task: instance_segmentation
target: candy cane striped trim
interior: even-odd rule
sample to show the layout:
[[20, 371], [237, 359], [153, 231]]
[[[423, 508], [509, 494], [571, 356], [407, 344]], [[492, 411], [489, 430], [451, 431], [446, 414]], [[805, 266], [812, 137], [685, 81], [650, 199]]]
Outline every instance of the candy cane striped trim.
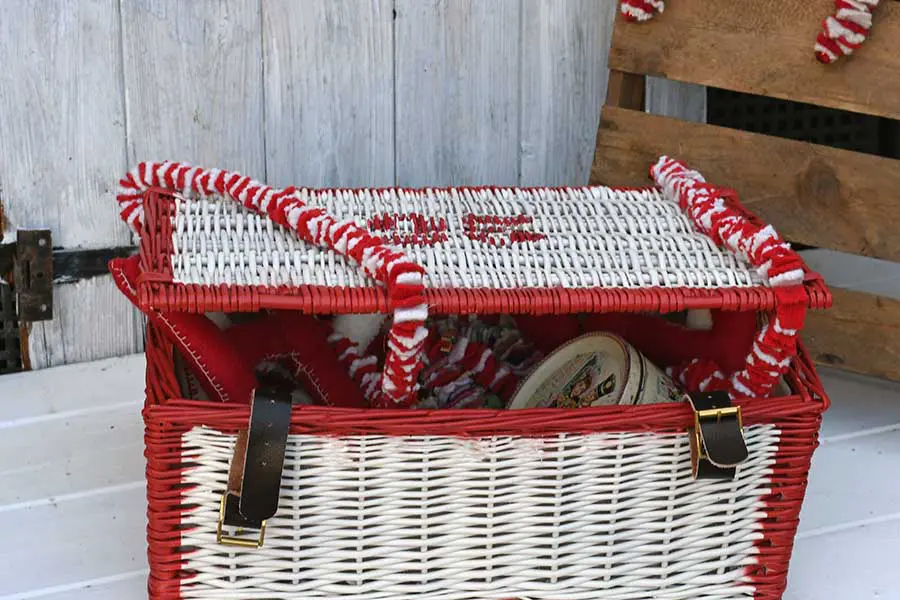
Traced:
[[873, 12], [879, 4], [879, 0], [835, 0], [835, 14], [826, 18], [822, 25], [822, 31], [818, 34], [815, 46], [815, 54], [818, 60], [826, 65], [834, 62], [843, 56], [849, 56], [863, 44], [868, 37], [871, 30], [873, 18]]
[[665, 6], [664, 0], [622, 0], [620, 7], [621, 12], [627, 20], [637, 22], [643, 22], [649, 20], [658, 13], [663, 13]]
[[749, 219], [741, 208], [733, 191], [707, 184], [701, 174], [690, 169], [682, 162], [663, 156], [651, 169], [651, 174], [666, 195], [683, 209], [698, 229], [710, 236], [715, 242], [746, 258], [771, 285], [778, 301], [771, 326], [762, 327], [742, 370], [726, 378], [716, 366], [696, 360], [672, 374], [683, 383], [694, 382], [703, 392], [707, 389], [725, 389], [734, 397], [765, 397], [786, 370], [796, 350], [797, 336], [803, 325], [808, 299], [803, 284], [805, 268], [802, 260], [771, 226], [761, 226]]
[[402, 252], [389, 247], [381, 240], [351, 222], [339, 222], [319, 208], [305, 203], [306, 192], [292, 187], [284, 189], [272, 188], [241, 174], [217, 169], [207, 169], [176, 162], [166, 161], [161, 163], [141, 162], [121, 180], [117, 197], [123, 220], [139, 234], [143, 225], [143, 209], [144, 193], [151, 188], [165, 188], [186, 195], [217, 195], [230, 198], [250, 210], [267, 215], [273, 222], [291, 229], [303, 240], [321, 247], [329, 248], [359, 264], [368, 275], [385, 284], [395, 310], [395, 320], [389, 336], [389, 350], [380, 384], [380, 392], [374, 400], [375, 407], [406, 406], [415, 402], [415, 380], [421, 365], [419, 358], [427, 333], [423, 325], [429, 311], [424, 299], [423, 268], [411, 260]]
[[[814, 49], [817, 60], [825, 64], [833, 63], [842, 57], [851, 55], [868, 39], [872, 25], [872, 15], [881, 0], [835, 0], [835, 14], [827, 17], [822, 24], [822, 31], [818, 34]], [[664, 0], [620, 0], [620, 10], [626, 20], [634, 22], [647, 22], [657, 14], [664, 12], [665, 6]]]

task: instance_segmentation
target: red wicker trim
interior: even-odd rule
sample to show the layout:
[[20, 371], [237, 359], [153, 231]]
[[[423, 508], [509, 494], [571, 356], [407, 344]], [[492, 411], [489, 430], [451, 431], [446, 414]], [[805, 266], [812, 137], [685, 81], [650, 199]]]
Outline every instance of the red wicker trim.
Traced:
[[[818, 445], [818, 434], [821, 423], [821, 412], [814, 418], [805, 417], [779, 420], [782, 435], [775, 461], [772, 492], [764, 498], [767, 508], [767, 516], [762, 522], [763, 538], [756, 543], [759, 553], [759, 564], [747, 572], [757, 589], [755, 597], [768, 600], [780, 600], [787, 585], [788, 569], [807, 485], [812, 456]], [[823, 411], [827, 409], [830, 403], [807, 353], [802, 348], [795, 363], [795, 374], [801, 384], [807, 387], [813, 400], [821, 403]]]
[[[661, 288], [621, 289], [600, 288], [580, 289], [542, 288], [501, 290], [497, 289], [426, 289], [423, 294], [432, 314], [564, 314], [578, 312], [628, 312], [647, 311], [668, 312], [702, 308], [734, 310], [773, 310], [777, 305], [776, 293], [770, 288]], [[251, 312], [266, 308], [298, 310], [311, 314], [386, 313], [391, 312], [384, 288], [345, 288], [317, 286], [263, 288], [231, 285], [208, 286], [204, 285], [156, 282], [152, 274], [146, 275], [139, 289], [141, 305], [166, 311], [206, 312], [210, 311]], [[812, 308], [828, 308], [831, 304], [831, 295], [820, 278], [805, 287]]]
[[[450, 435], [473, 436], [498, 435], [550, 435], [562, 432], [637, 431], [683, 431], [691, 425], [692, 413], [685, 404], [626, 406], [613, 406], [573, 409], [542, 409], [507, 411], [469, 409], [450, 411], [348, 409], [312, 406], [295, 406], [291, 432], [317, 435]], [[180, 399], [174, 371], [173, 348], [162, 334], [150, 326], [147, 338], [147, 400], [145, 418], [183, 424], [187, 415], [190, 423], [201, 423], [226, 431], [235, 432], [249, 421], [249, 406], [236, 404], [221, 404]], [[821, 414], [828, 407], [829, 402], [807, 353], [801, 343], [797, 356], [784, 377], [795, 394], [788, 396], [737, 400], [747, 424], [766, 423], [776, 419], [804, 418]]]

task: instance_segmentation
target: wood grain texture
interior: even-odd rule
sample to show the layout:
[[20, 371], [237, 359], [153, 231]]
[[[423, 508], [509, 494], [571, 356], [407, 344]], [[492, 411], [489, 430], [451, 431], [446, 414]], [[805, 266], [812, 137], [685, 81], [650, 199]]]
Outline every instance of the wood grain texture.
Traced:
[[809, 313], [803, 336], [813, 358], [819, 363], [859, 373], [900, 381], [900, 300], [854, 291], [832, 288], [834, 304], [829, 311]]
[[646, 106], [647, 76], [612, 70], [609, 75], [606, 101], [607, 105], [641, 111], [645, 111]]
[[524, 0], [522, 4], [520, 111], [519, 180], [520, 185], [583, 185], [588, 181], [599, 113], [606, 92], [607, 72], [605, 67], [616, 9], [615, 3], [592, 0]]
[[114, 186], [125, 167], [124, 115], [118, 7], [117, 0], [71, 0], [48, 3], [40, 0], [4, 1], [0, 21], [0, 179], [0, 194], [10, 228], [50, 228], [55, 246], [96, 247], [129, 242], [128, 230], [120, 226], [114, 206]]
[[263, 36], [264, 40], [266, 165], [268, 182], [273, 185], [362, 187], [392, 185], [394, 177], [394, 112], [393, 33], [392, 0], [317, 2], [297, 2], [293, 0], [263, 0]]
[[892, 260], [900, 260], [900, 237], [896, 233], [895, 215], [900, 214], [900, 161], [768, 136], [679, 120], [611, 107], [604, 107], [600, 122], [592, 182], [613, 185], [636, 185], [648, 183], [648, 168], [663, 154], [677, 157], [702, 173], [710, 182], [735, 188], [748, 208], [773, 225], [788, 239], [799, 243]]
[[[116, 183], [125, 171], [125, 116], [118, 0], [25, 1], [4, 3], [0, 27], [0, 170], [0, 199], [3, 203], [9, 228], [50, 228], [55, 246], [70, 248], [98, 248], [131, 243], [131, 235], [119, 219], [113, 198]], [[75, 287], [56, 287], [54, 303], [55, 320], [33, 325], [29, 353], [34, 368], [134, 351], [140, 342], [132, 311], [121, 304], [111, 306], [111, 282], [96, 281]]]
[[33, 323], [28, 336], [31, 367], [37, 369], [141, 352], [143, 348], [143, 317], [125, 298], [117, 289], [108, 275], [80, 281], [76, 283], [59, 285], [54, 287], [54, 320]]
[[646, 104], [646, 111], [653, 114], [678, 118], [694, 122], [702, 123], [706, 122], [707, 110], [707, 94], [705, 86], [654, 77], [647, 77]]
[[871, 37], [857, 53], [832, 65], [821, 65], [814, 57], [813, 46], [823, 19], [834, 11], [833, 0], [756, 0], [752, 2], [729, 0], [680, 0], [668, 4], [664, 13], [647, 23], [635, 27], [619, 18], [610, 55], [610, 68], [710, 86], [900, 119], [900, 54], [897, 50], [897, 41], [900, 37], [900, 2], [883, 1], [877, 10]]
[[511, 186], [518, 180], [520, 31], [520, 1], [514, 0], [436, 2], [432, 0], [396, 0], [395, 42], [396, 182], [405, 186], [494, 184]]
[[127, 114], [128, 158], [130, 165], [143, 160], [180, 160], [199, 165], [234, 170], [259, 178], [264, 178], [262, 54], [260, 3], [240, 0], [122, 0], [123, 38]]

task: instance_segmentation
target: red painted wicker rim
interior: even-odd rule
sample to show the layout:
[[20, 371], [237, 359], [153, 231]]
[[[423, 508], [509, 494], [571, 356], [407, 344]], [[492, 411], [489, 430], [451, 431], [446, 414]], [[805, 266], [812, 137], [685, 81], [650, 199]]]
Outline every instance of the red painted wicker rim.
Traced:
[[[566, 433], [620, 432], [628, 431], [683, 432], [693, 425], [693, 413], [686, 403], [668, 403], [638, 406], [609, 406], [569, 409], [486, 410], [480, 409], [453, 410], [353, 409], [313, 406], [298, 406], [293, 409], [291, 432], [297, 434], [332, 436], [368, 435], [415, 436], [431, 435], [460, 437], [513, 436], [536, 437]], [[735, 404], [741, 406], [743, 422], [747, 425], [770, 423], [774, 420], [801, 418], [819, 415], [827, 409], [829, 401], [806, 351], [802, 348], [784, 377], [793, 395], [736, 400]], [[250, 415], [250, 406], [148, 396], [144, 416], [148, 423], [166, 423], [185, 430], [195, 425], [203, 425], [232, 434], [245, 427]]]

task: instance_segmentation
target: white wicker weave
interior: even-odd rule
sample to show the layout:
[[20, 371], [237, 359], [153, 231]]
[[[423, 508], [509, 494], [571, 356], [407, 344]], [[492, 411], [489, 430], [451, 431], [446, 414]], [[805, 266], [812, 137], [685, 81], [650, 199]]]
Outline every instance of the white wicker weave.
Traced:
[[[341, 219], [352, 220], [406, 249], [408, 255], [427, 269], [427, 287], [492, 288], [688, 287], [703, 288], [759, 286], [766, 283], [745, 261], [715, 246], [708, 236], [698, 232], [676, 204], [654, 189], [635, 191], [596, 187], [557, 189], [499, 189], [304, 191], [304, 200]], [[276, 225], [233, 202], [212, 196], [186, 202], [178, 200], [173, 231], [173, 274], [176, 282], [198, 284], [362, 286], [374, 286], [358, 269], [333, 252], [308, 245]], [[474, 239], [484, 226], [465, 226], [470, 215], [526, 218], [511, 228], [517, 231], [545, 236], [541, 240], [510, 241], [509, 232], [487, 232], [485, 241]], [[420, 215], [433, 227], [444, 221], [445, 228], [439, 241], [407, 243], [416, 230], [412, 220], [399, 220], [387, 232], [371, 225], [377, 215]]]
[[359, 600], [436, 598], [444, 600], [521, 598], [554, 600], [641, 599], [687, 600], [751, 598], [755, 589], [743, 571], [756, 562], [754, 542], [762, 538], [760, 524], [780, 433], [773, 425], [746, 428], [749, 457], [734, 481], [692, 480], [687, 435], [643, 433], [565, 434], [543, 439], [500, 437], [475, 440], [449, 437], [338, 437], [290, 436], [279, 511], [269, 523], [265, 546], [246, 551], [216, 544], [215, 527], [235, 437], [197, 427], [183, 435], [183, 461], [194, 465], [183, 474], [187, 504], [182, 541], [186, 549], [184, 569], [196, 575], [181, 583], [184, 598], [231, 599], [343, 598]]

